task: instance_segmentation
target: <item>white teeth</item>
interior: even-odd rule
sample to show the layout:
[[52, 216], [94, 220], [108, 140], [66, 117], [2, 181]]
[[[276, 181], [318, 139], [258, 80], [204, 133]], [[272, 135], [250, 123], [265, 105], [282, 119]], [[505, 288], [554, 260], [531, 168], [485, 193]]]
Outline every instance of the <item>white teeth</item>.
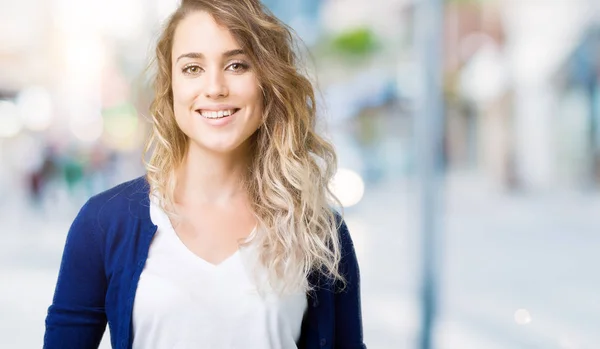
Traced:
[[232, 115], [235, 111], [236, 110], [229, 110], [211, 111], [207, 111], [203, 110], [199, 112], [202, 116], [207, 118], [214, 119]]

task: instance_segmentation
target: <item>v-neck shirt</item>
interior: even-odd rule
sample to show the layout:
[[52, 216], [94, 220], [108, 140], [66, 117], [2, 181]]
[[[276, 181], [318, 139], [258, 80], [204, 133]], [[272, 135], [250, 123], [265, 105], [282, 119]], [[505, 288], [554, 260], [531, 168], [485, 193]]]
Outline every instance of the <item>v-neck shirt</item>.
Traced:
[[167, 215], [154, 200], [150, 200], [150, 218], [158, 228], [150, 246], [147, 260], [140, 277], [133, 309], [133, 348], [153, 349], [164, 348], [184, 349], [191, 348], [240, 348], [255, 349], [295, 348], [300, 336], [302, 322], [307, 306], [306, 294], [303, 290], [293, 294], [279, 295], [268, 286], [266, 269], [258, 261], [257, 247], [251, 242], [254, 232], [248, 237], [249, 244], [242, 246], [233, 254], [217, 265], [211, 263], [194, 254], [178, 237]]

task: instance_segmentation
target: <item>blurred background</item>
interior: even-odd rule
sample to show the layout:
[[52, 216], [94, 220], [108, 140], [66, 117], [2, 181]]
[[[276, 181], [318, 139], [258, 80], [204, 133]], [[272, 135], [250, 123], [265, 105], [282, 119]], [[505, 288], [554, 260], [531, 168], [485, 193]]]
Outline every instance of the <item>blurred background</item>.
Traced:
[[[326, 133], [338, 149], [340, 169], [333, 185], [345, 206], [345, 215], [356, 246], [361, 268], [365, 341], [370, 348], [419, 348], [425, 332], [431, 331], [432, 348], [447, 349], [600, 349], [600, 171], [600, 3], [596, 0], [447, 0], [437, 8], [437, 17], [424, 15], [419, 10], [431, 0], [271, 0], [263, 2], [278, 16], [295, 29], [310, 50], [309, 69], [317, 79]], [[147, 108], [152, 97], [145, 70], [161, 23], [177, 5], [177, 0], [110, 0], [91, 2], [71, 0], [0, 0], [0, 295], [0, 348], [41, 348], [46, 312], [52, 297], [67, 229], [81, 206], [91, 195], [143, 174], [141, 150], [148, 129]], [[426, 141], [434, 143], [434, 167], [425, 180], [418, 168], [426, 153], [420, 151], [417, 126], [422, 120], [438, 120], [422, 124], [440, 138]], [[440, 67], [442, 82], [434, 92], [426, 78], [432, 67]], [[429, 308], [422, 302], [423, 279], [431, 282]], [[422, 47], [440, 42], [440, 55], [427, 55]], [[431, 188], [430, 206], [422, 205], [424, 187]], [[424, 110], [438, 110], [438, 119], [422, 119]], [[433, 309], [431, 326], [424, 320], [423, 309]], [[106, 337], [101, 348], [110, 348]], [[427, 99], [438, 94], [442, 101]], [[432, 102], [440, 108], [426, 109]]]

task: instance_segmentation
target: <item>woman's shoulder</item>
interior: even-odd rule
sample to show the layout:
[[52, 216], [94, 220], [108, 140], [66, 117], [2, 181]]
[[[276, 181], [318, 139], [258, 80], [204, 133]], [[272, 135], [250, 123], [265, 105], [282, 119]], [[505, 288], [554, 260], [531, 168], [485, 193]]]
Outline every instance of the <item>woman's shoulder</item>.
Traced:
[[80, 214], [87, 216], [93, 215], [101, 225], [108, 220], [113, 221], [118, 221], [129, 218], [149, 218], [148, 210], [149, 204], [149, 185], [144, 176], [142, 176], [118, 184], [89, 198], [81, 210]]
[[118, 184], [97, 194], [96, 194], [89, 199], [87, 205], [89, 205], [100, 208], [108, 206], [116, 208], [133, 200], [140, 200], [144, 198], [148, 198], [149, 190], [149, 186], [144, 176], [142, 176]]
[[334, 217], [335, 217], [338, 236], [341, 246], [343, 252], [349, 248], [353, 248], [353, 243], [347, 226], [342, 214], [336, 209], [332, 209]]

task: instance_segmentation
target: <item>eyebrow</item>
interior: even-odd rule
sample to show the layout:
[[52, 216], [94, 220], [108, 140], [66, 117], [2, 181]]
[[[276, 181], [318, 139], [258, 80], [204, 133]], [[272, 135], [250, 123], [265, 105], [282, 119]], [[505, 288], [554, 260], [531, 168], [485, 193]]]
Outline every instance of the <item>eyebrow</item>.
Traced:
[[[177, 62], [178, 61], [183, 58], [202, 59], [205, 57], [202, 53], [194, 52], [190, 52], [181, 55], [177, 58]], [[241, 49], [235, 49], [224, 52], [222, 56], [226, 58], [227, 58], [239, 55], [243, 55], [246, 53]]]

